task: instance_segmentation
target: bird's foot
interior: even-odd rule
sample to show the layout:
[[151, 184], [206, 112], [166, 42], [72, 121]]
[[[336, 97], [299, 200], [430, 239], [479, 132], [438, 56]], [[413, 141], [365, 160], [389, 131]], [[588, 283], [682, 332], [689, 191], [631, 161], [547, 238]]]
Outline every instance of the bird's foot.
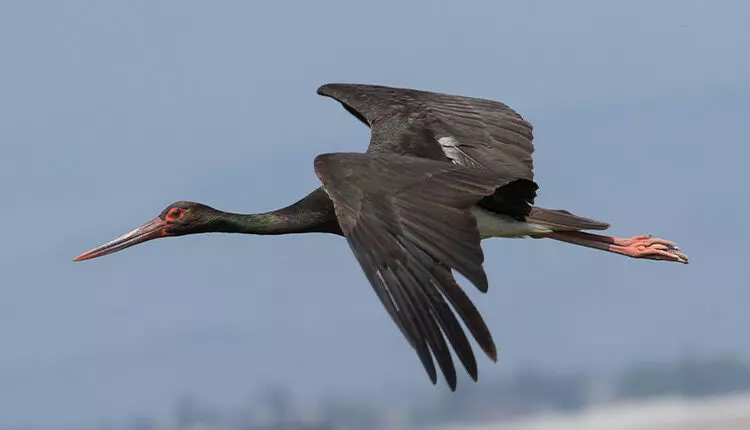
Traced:
[[683, 253], [679, 252], [680, 248], [673, 242], [658, 238], [655, 238], [650, 235], [641, 235], [630, 238], [614, 238], [613, 243], [609, 248], [610, 251], [635, 258], [670, 261], [678, 262], [688, 264], [688, 257]]
[[650, 235], [642, 235], [629, 238], [618, 238], [577, 231], [563, 231], [550, 233], [546, 237], [565, 242], [619, 254], [635, 258], [678, 262], [688, 264], [688, 258], [673, 242], [658, 238], [654, 238]]

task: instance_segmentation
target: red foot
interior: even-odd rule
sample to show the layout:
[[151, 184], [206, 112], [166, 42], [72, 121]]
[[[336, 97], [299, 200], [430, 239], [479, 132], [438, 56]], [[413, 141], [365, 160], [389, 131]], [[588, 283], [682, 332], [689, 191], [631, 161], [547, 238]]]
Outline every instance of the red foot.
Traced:
[[640, 258], [656, 260], [662, 260], [678, 262], [688, 264], [688, 257], [683, 253], [679, 252], [679, 248], [672, 242], [658, 238], [654, 238], [649, 235], [640, 235], [628, 239], [620, 238], [614, 238], [613, 244], [608, 247], [610, 251], [635, 258]]
[[548, 234], [546, 237], [565, 242], [615, 253], [635, 258], [639, 258], [657, 260], [678, 262], [688, 264], [688, 257], [684, 254], [680, 252], [678, 247], [672, 242], [657, 238], [653, 238], [649, 235], [635, 236], [629, 239], [623, 238], [617, 238], [577, 231], [563, 231]]

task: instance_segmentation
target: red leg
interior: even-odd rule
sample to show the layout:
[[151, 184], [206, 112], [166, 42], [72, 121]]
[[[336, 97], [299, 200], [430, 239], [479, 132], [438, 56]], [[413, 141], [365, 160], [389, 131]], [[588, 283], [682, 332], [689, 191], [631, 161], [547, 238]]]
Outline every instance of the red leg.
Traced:
[[618, 238], [587, 233], [576, 231], [564, 231], [562, 232], [555, 232], [544, 236], [552, 239], [583, 246], [615, 253], [635, 258], [640, 258], [656, 260], [672, 261], [688, 264], [688, 257], [679, 251], [679, 247], [669, 241], [657, 238], [653, 238], [649, 235], [635, 236], [631, 238]]

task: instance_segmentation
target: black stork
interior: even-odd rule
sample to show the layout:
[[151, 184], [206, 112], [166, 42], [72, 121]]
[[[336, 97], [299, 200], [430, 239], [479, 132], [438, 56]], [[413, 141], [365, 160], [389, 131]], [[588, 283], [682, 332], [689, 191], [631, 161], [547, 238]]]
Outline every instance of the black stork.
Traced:
[[635, 258], [688, 263], [688, 259], [674, 243], [645, 235], [619, 238], [588, 233], [583, 230], [606, 230], [609, 224], [574, 215], [568, 211], [544, 209], [533, 205], [538, 187], [533, 178], [532, 125], [505, 104], [496, 101], [417, 90], [358, 84], [325, 84], [316, 91], [341, 103], [345, 109], [371, 129], [371, 139], [366, 153], [337, 153], [317, 155], [313, 167], [323, 186], [288, 207], [266, 213], [240, 214], [221, 211], [200, 203], [181, 201], [169, 205], [159, 216], [136, 229], [75, 258], [75, 262], [103, 256], [152, 239], [213, 232], [258, 234], [265, 235], [319, 232], [344, 236], [375, 292], [418, 356], [434, 385], [438, 380], [433, 356], [452, 391], [456, 389], [456, 374], [448, 342], [473, 380], [478, 378], [477, 363], [469, 342], [456, 317], [455, 312], [492, 362], [497, 360], [496, 346], [483, 318], [453, 277], [452, 269], [462, 274], [484, 293], [488, 288], [480, 240], [492, 237], [548, 238]]

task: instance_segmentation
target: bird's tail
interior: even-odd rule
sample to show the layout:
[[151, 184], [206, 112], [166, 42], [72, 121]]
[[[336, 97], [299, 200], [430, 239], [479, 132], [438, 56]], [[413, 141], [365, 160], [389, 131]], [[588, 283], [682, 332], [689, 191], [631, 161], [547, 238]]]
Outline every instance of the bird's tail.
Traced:
[[538, 224], [546, 226], [555, 231], [597, 230], [607, 230], [610, 226], [610, 224], [575, 215], [565, 210], [553, 210], [536, 207], [532, 207], [530, 213], [526, 218], [526, 222]]

